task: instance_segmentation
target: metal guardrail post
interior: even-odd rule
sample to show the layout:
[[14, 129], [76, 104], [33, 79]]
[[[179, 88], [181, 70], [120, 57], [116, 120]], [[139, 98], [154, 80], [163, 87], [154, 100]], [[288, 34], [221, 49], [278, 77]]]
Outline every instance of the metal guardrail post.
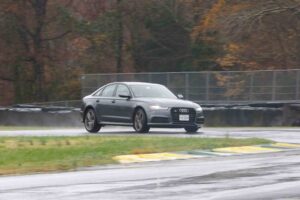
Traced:
[[152, 82], [152, 74], [150, 72], [148, 75], [148, 82]]
[[164, 74], [168, 77], [166, 77], [167, 79], [167, 87], [170, 87], [170, 73], [169, 73]]
[[187, 73], [185, 73], [185, 91], [186, 99], [189, 99], [189, 74]]
[[97, 81], [97, 88], [101, 87], [100, 86], [100, 82], [101, 76], [98, 76], [96, 77]]
[[295, 90], [296, 88], [296, 93], [294, 94], [296, 94], [295, 98], [297, 99], [295, 100], [300, 100], [299, 95], [299, 89], [300, 79], [299, 81], [300, 77], [300, 70], [298, 70], [296, 76], [296, 85]]
[[85, 93], [85, 84], [84, 83], [85, 75], [82, 75], [80, 79], [81, 85], [81, 97], [85, 96], [84, 91]]
[[[227, 77], [230, 77], [229, 79], [230, 81], [226, 81], [226, 90], [227, 92], [230, 88], [230, 84], [229, 84], [231, 81], [230, 73], [230, 72], [225, 73], [227, 74]], [[227, 93], [226, 97], [226, 101], [229, 102], [230, 102], [230, 97]]]
[[273, 71], [273, 75], [272, 86], [272, 99], [273, 101], [276, 100], [276, 71]]
[[206, 101], [209, 101], [209, 95], [210, 89], [209, 91], [209, 86], [210, 82], [209, 84], [210, 80], [210, 73], [207, 73], [206, 76], [206, 87], [205, 85], [206, 89], [206, 99], [205, 97]]
[[250, 101], [253, 100], [253, 92], [254, 78], [254, 72], [251, 72], [250, 79], [250, 84], [249, 88], [250, 86], [249, 91], [249, 99]]

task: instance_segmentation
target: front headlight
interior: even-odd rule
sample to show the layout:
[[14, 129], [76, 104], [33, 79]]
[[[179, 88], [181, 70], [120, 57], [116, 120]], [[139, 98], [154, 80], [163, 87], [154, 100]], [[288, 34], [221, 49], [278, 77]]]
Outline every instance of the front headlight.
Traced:
[[195, 111], [199, 112], [203, 112], [203, 111], [202, 107], [199, 107], [195, 109], [197, 110]]
[[157, 105], [154, 105], [150, 106], [150, 109], [153, 110], [168, 110], [168, 107], [164, 107]]

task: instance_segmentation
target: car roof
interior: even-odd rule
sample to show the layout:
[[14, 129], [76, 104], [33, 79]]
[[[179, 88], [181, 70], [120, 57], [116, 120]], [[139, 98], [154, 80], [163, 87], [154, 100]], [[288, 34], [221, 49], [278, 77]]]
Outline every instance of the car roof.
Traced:
[[112, 83], [108, 83], [102, 86], [95, 91], [90, 95], [92, 95], [96, 94], [99, 90], [101, 90], [107, 86], [109, 85], [116, 84], [124, 84], [129, 86], [132, 85], [162, 85], [160, 84], [155, 83], [143, 82], [110, 82]]

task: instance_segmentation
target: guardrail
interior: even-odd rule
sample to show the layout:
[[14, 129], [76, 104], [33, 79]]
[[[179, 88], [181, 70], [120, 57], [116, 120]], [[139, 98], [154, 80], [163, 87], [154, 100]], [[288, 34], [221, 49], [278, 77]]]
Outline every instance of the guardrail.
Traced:
[[60, 101], [44, 102], [40, 102], [30, 103], [30, 105], [40, 106], [53, 107], [53, 106], [58, 107], [69, 107], [80, 108], [81, 106], [81, 102], [83, 101], [79, 100], [69, 100], [65, 101]]

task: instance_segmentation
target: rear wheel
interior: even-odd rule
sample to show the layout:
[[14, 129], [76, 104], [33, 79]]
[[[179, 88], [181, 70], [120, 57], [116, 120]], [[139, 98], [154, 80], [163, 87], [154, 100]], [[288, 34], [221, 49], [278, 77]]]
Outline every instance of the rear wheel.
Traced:
[[88, 109], [85, 113], [84, 120], [84, 124], [87, 131], [91, 133], [96, 133], [101, 129], [101, 125], [98, 124], [95, 112], [93, 109]]
[[139, 110], [138, 108], [134, 115], [133, 124], [133, 128], [137, 131], [135, 132], [144, 133], [148, 133], [150, 128], [147, 124], [147, 117], [145, 111], [143, 109], [139, 108]]
[[185, 129], [187, 133], [196, 133], [197, 132], [199, 128], [196, 126], [191, 126], [183, 128]]

